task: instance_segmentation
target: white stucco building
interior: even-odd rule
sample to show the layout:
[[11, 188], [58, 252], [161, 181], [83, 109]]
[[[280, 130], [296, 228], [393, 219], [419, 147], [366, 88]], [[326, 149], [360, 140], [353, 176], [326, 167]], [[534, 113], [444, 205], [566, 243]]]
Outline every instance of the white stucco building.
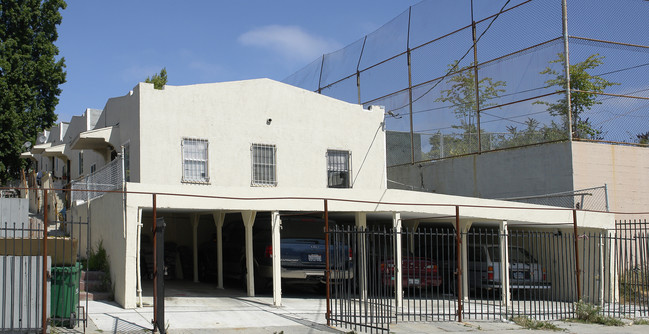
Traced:
[[[95, 246], [101, 239], [110, 256], [115, 300], [126, 309], [138, 305], [140, 247], [141, 235], [150, 235], [154, 203], [158, 217], [163, 216], [167, 222], [166, 239], [193, 250], [193, 280], [197, 279], [197, 245], [209, 240], [213, 231], [221, 240], [223, 223], [227, 214], [239, 214], [246, 228], [246, 252], [252, 252], [252, 226], [258, 212], [270, 213], [275, 242], [279, 242], [280, 212], [323, 212], [324, 199], [328, 199], [329, 211], [360, 226], [377, 221], [388, 221], [398, 227], [426, 222], [451, 222], [459, 205], [462, 229], [466, 230], [475, 222], [490, 222], [503, 227], [517, 223], [538, 224], [573, 221], [572, 211], [536, 206], [539, 210], [529, 209], [530, 205], [465, 197], [387, 189], [385, 133], [383, 107], [373, 107], [368, 109], [267, 79], [182, 86], [166, 86], [161, 90], [154, 89], [152, 84], [140, 83], [127, 95], [109, 99], [103, 110], [87, 109], [83, 115], [56, 126], [44, 133], [44, 140], [22, 156], [38, 162], [38, 170], [62, 184], [71, 179], [83, 184], [90, 179], [119, 170], [117, 182], [114, 175], [105, 176], [102, 182], [127, 191], [102, 194], [88, 201], [85, 193], [73, 194], [69, 200], [67, 220], [90, 220], [92, 232], [90, 243]], [[612, 215], [579, 211], [578, 220], [581, 227], [606, 228], [613, 224]], [[273, 252], [275, 304], [281, 304], [279, 252]], [[254, 294], [253, 275], [248, 275], [248, 294]], [[249, 273], [255, 269], [250, 255], [246, 264]]]

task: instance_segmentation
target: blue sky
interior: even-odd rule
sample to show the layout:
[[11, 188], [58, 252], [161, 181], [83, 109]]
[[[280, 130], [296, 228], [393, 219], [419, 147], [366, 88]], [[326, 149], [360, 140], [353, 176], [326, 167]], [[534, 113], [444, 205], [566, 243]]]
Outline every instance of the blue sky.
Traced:
[[182, 1], [156, 0], [113, 0], [109, 1], [67, 0], [68, 6], [63, 12], [63, 23], [58, 27], [59, 37], [57, 44], [67, 66], [67, 81], [63, 86], [56, 112], [59, 116], [58, 121], [69, 121], [72, 115], [81, 115], [86, 108], [102, 109], [108, 98], [125, 95], [139, 82], [167, 67], [170, 86], [238, 80], [264, 77], [281, 80], [298, 70], [322, 54], [337, 50], [371, 32], [401, 13], [420, 0], [364, 0], [350, 1], [336, 0], [320, 1], [298, 0]]

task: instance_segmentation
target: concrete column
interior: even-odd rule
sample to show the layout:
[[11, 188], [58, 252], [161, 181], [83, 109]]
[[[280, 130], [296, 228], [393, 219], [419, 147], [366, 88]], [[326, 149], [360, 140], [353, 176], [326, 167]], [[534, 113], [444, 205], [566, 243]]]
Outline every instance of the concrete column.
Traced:
[[395, 297], [396, 308], [400, 307], [403, 303], [402, 264], [402, 258], [401, 245], [402, 247], [401, 236], [402, 222], [400, 212], [393, 212], [393, 225], [395, 233], [394, 238], [394, 252], [395, 256], [394, 260], [395, 270], [394, 274], [395, 278]]
[[199, 282], [198, 275], [198, 239], [197, 235], [198, 231], [198, 225], [200, 216], [197, 214], [190, 214], [190, 221], [192, 226], [193, 232], [193, 280], [195, 283]]
[[[359, 232], [357, 242], [359, 251], [358, 256], [358, 262], [357, 266], [359, 275], [356, 279], [357, 279], [359, 286], [359, 291], [361, 295], [361, 301], [366, 303], [368, 299], [367, 294], [368, 287], [367, 286], [368, 277], [367, 276], [367, 252], [365, 240], [366, 235]], [[367, 230], [367, 217], [366, 213], [362, 212], [355, 212], [355, 224], [358, 230]]]
[[213, 219], [216, 227], [217, 257], [217, 288], [223, 289], [223, 245], [222, 230], [224, 222], [225, 214], [224, 212], [214, 212], [213, 215]]
[[499, 227], [500, 231], [500, 246], [501, 258], [500, 273], [502, 287], [501, 288], [501, 299], [502, 305], [510, 305], [510, 296], [509, 267], [508, 244], [508, 225], [507, 221], [502, 221]]
[[247, 284], [247, 288], [248, 296], [255, 296], [254, 281], [254, 269], [253, 246], [253, 227], [256, 215], [256, 211], [243, 211], [241, 212], [245, 229], [245, 244], [246, 266], [247, 278], [246, 276]]
[[[403, 222], [403, 227], [408, 231], [414, 232], [417, 228], [419, 224], [419, 220], [411, 220]], [[414, 247], [415, 233], [408, 233], [409, 240], [407, 241], [409, 246], [408, 252], [413, 253], [414, 253]]]
[[279, 211], [273, 211], [271, 216], [272, 242], [272, 269], [273, 291], [273, 305], [277, 307], [281, 306], [281, 252], [280, 235], [281, 221]]

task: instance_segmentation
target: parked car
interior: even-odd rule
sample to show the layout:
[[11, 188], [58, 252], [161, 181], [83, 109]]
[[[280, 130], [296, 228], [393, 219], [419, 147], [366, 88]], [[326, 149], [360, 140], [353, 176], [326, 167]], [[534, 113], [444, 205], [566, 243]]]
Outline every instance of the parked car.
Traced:
[[[280, 232], [281, 272], [282, 282], [288, 284], [323, 284], [325, 280], [326, 258], [326, 251], [324, 227], [324, 219], [298, 216], [292, 217], [282, 217], [282, 228]], [[269, 219], [262, 217], [255, 222], [253, 230], [253, 249], [255, 280], [256, 289], [266, 289], [272, 284], [272, 255], [274, 251], [271, 240], [271, 227]], [[242, 222], [234, 222], [224, 228], [223, 256], [225, 276], [245, 282], [246, 272], [244, 228]], [[351, 249], [343, 243], [333, 243], [330, 247], [330, 263], [333, 267], [332, 274], [332, 280], [347, 279], [352, 279], [354, 275], [351, 265]], [[208, 280], [214, 280], [216, 276], [216, 242], [211, 242], [201, 247], [200, 267], [203, 272], [201, 276]]]
[[[442, 285], [442, 279], [439, 274], [437, 264], [432, 260], [421, 257], [417, 257], [410, 255], [402, 255], [402, 272], [401, 276], [403, 288], [414, 287], [436, 287]], [[381, 278], [384, 285], [392, 286], [395, 285], [395, 260], [391, 258], [380, 263]]]
[[[501, 266], [501, 255], [499, 245], [486, 244], [482, 245], [468, 245], [468, 271], [469, 287], [473, 289], [499, 289], [502, 287]], [[546, 271], [533, 256], [523, 248], [518, 246], [510, 246], [508, 249], [509, 263], [509, 283], [510, 289], [521, 290], [525, 289], [530, 290], [534, 289], [538, 290], [548, 289], [552, 286], [547, 280]]]

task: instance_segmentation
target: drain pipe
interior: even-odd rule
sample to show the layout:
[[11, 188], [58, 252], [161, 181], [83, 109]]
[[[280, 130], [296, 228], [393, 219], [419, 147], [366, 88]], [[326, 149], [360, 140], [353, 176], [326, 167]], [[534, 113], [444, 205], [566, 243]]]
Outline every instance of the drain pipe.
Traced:
[[136, 243], [136, 261], [137, 293], [138, 302], [137, 305], [139, 307], [143, 307], [142, 296], [141, 268], [141, 254], [140, 250], [141, 246], [141, 231], [142, 227], [141, 216], [141, 208], [138, 208], [137, 224]]

